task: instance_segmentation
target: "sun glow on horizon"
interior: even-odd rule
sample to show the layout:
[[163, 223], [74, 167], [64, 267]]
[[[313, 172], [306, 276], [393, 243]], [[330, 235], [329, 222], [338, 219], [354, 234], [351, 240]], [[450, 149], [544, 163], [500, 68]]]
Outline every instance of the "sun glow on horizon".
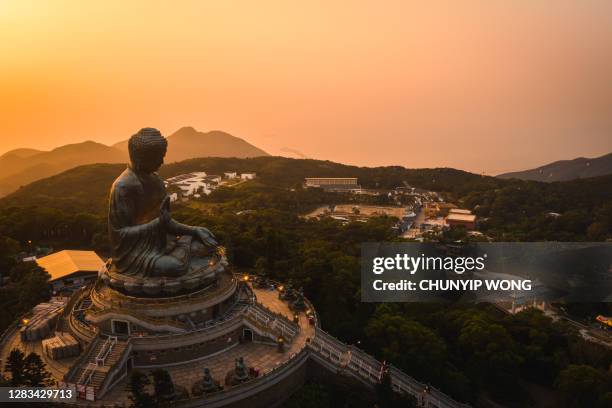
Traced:
[[92, 139], [109, 145], [123, 139], [142, 126], [156, 126], [167, 135], [185, 125], [202, 130], [223, 129], [275, 155], [296, 149], [309, 157], [366, 165], [398, 164], [410, 167], [449, 166], [477, 172], [495, 173], [539, 165], [556, 159], [599, 155], [609, 152], [612, 127], [612, 3], [592, 1], [574, 2], [435, 1], [424, 4], [396, 1], [358, 3], [341, 1], [301, 4], [278, 1], [252, 2], [212, 2], [186, 1], [174, 3], [135, 1], [83, 2], [61, 0], [53, 1], [5, 1], [0, 4], [0, 152], [19, 147], [49, 148]]

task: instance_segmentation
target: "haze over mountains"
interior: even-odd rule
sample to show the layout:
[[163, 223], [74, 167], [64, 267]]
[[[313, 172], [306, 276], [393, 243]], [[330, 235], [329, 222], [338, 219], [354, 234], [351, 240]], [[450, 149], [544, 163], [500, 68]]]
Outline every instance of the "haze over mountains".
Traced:
[[[34, 149], [15, 149], [0, 156], [0, 196], [4, 196], [33, 181], [54, 175], [74, 167], [86, 164], [101, 163], [128, 163], [128, 156], [127, 140], [110, 146], [90, 141], [62, 146], [50, 151], [41, 151]], [[199, 132], [191, 127], [183, 127], [168, 137], [169, 146], [165, 162], [170, 163], [191, 158], [212, 156], [219, 157], [235, 157], [242, 158], [249, 157], [266, 156], [267, 153], [242, 139], [221, 131]]]
[[508, 179], [514, 178], [547, 182], [562, 181], [566, 181], [581, 178], [593, 177], [612, 174], [612, 153], [596, 158], [578, 158], [571, 160], [561, 160], [528, 170], [501, 174], [496, 177]]
[[[198, 157], [234, 157], [243, 158], [250, 157], [267, 156], [267, 153], [242, 139], [231, 135], [225, 132], [217, 130], [206, 132], [199, 132], [192, 127], [184, 127], [167, 137], [169, 144], [165, 162], [170, 163]], [[126, 153], [128, 152], [128, 141], [126, 140], [112, 146]]]
[[[128, 152], [127, 139], [110, 146], [91, 141], [67, 145], [48, 151], [25, 148], [12, 150], [0, 156], [0, 197], [5, 196], [23, 186], [40, 179], [51, 176], [81, 165], [99, 163], [128, 163]], [[165, 162], [172, 163], [194, 158], [209, 157], [224, 157], [249, 158], [269, 155], [266, 152], [240, 138], [231, 135], [222, 131], [215, 130], [201, 133], [192, 127], [184, 127], [168, 136], [169, 144]], [[547, 182], [562, 181], [612, 174], [612, 153], [596, 158], [579, 158], [572, 160], [562, 160], [529, 170], [500, 174], [498, 178], [514, 178]]]

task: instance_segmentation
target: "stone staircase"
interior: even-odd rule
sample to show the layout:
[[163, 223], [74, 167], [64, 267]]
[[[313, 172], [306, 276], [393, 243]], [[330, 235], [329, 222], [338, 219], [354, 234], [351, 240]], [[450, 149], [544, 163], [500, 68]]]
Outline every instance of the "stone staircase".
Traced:
[[120, 340], [116, 337], [110, 336], [103, 340], [98, 338], [97, 342], [90, 351], [87, 357], [81, 364], [72, 377], [77, 385], [89, 386], [94, 388], [95, 394], [98, 395], [104, 384], [110, 371], [114, 369], [116, 365], [122, 361], [125, 354], [129, 349], [129, 342]]

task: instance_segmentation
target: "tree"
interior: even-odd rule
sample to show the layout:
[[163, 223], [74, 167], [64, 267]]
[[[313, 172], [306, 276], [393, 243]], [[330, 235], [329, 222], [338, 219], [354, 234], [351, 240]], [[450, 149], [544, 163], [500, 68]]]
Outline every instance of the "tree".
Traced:
[[21, 350], [17, 349], [13, 349], [10, 353], [7, 359], [5, 366], [5, 370], [11, 373], [11, 377], [10, 381], [11, 385], [15, 386], [19, 386], [24, 385], [24, 359], [25, 355]]
[[377, 400], [377, 406], [381, 408], [405, 408], [416, 407], [417, 400], [413, 396], [399, 394], [394, 391], [392, 387], [392, 380], [388, 369], [385, 369], [379, 383], [375, 385], [375, 389]]
[[443, 340], [432, 331], [420, 323], [400, 315], [390, 313], [384, 307], [380, 307], [374, 317], [369, 320], [365, 329], [366, 336], [375, 348], [382, 351], [382, 357], [392, 362], [418, 378], [431, 381], [442, 375], [447, 357], [447, 347]]
[[10, 270], [14, 266], [16, 262], [16, 255], [19, 251], [20, 247], [19, 242], [11, 238], [3, 236], [0, 236], [0, 278], [4, 278], [6, 271]]
[[582, 365], [570, 365], [560, 373], [555, 385], [557, 389], [563, 395], [566, 407], [595, 407], [599, 399], [603, 394], [605, 390], [606, 380], [604, 374], [599, 370], [590, 366]]
[[593, 222], [587, 229], [587, 238], [592, 241], [601, 241], [605, 240], [608, 231], [608, 227], [604, 223], [600, 222]]
[[29, 353], [23, 361], [24, 377], [24, 384], [31, 387], [45, 387], [54, 385], [55, 383], [50, 373], [46, 370], [46, 366], [39, 355], [33, 352]]
[[508, 399], [513, 399], [521, 397], [514, 382], [520, 373], [520, 366], [523, 362], [522, 356], [518, 352], [517, 345], [507, 331], [502, 325], [489, 322], [479, 317], [474, 317], [463, 326], [459, 335], [458, 342], [463, 355], [467, 362], [467, 370], [469, 377], [480, 381], [497, 397]]
[[331, 407], [329, 394], [325, 386], [313, 383], [308, 383], [304, 385], [289, 398], [282, 406], [282, 408], [308, 408], [312, 407], [329, 408]]
[[[16, 295], [18, 300], [18, 305], [22, 312], [29, 310], [38, 303], [48, 300], [50, 296], [48, 288], [48, 282], [50, 275], [43, 269], [33, 262], [23, 263], [19, 268], [22, 274], [19, 281]], [[14, 275], [14, 271], [10, 274]]]
[[144, 373], [138, 370], [134, 370], [130, 376], [128, 386], [130, 393], [129, 399], [132, 401], [131, 407], [136, 408], [143, 408], [156, 407], [157, 403], [155, 400], [145, 389], [151, 383], [149, 377]]
[[7, 387], [11, 386], [11, 381], [9, 380], [5, 377], [0, 375], [0, 387]]

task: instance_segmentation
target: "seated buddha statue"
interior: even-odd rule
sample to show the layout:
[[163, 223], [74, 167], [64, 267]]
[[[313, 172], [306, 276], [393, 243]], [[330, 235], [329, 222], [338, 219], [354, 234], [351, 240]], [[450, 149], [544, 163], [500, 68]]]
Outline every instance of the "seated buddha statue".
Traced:
[[110, 194], [108, 221], [112, 253], [111, 258], [112, 271], [123, 275], [141, 278], [148, 277], [179, 277], [206, 267], [209, 261], [209, 255], [216, 249], [217, 243], [213, 234], [206, 228], [182, 224], [172, 218], [170, 210], [170, 199], [167, 194], [164, 182], [156, 172], [163, 163], [167, 148], [167, 141], [158, 130], [151, 128], [143, 128], [129, 139], [130, 166], [113, 182]]
[[234, 380], [237, 382], [241, 382], [245, 381], [249, 379], [249, 372], [243, 357], [239, 357], [239, 358], [235, 360], [234, 376]]

